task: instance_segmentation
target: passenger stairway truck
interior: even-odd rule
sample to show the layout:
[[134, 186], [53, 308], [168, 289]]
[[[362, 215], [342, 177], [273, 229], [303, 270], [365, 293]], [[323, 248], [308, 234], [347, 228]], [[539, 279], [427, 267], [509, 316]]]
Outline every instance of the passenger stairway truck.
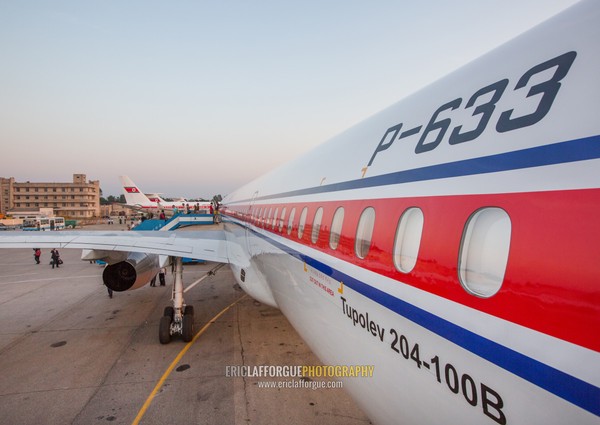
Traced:
[[[180, 227], [199, 225], [213, 224], [213, 214], [185, 214], [181, 213], [175, 215], [168, 220], [153, 219], [145, 220], [136, 226], [131, 230], [140, 231], [150, 231], [154, 230], [167, 231], [175, 230]], [[182, 258], [182, 263], [203, 263], [205, 261], [186, 258]]]
[[151, 230], [156, 230], [167, 231], [174, 230], [180, 227], [195, 225], [213, 224], [213, 214], [184, 214], [180, 213], [175, 215], [168, 220], [152, 219], [146, 220], [135, 226], [132, 230], [138, 231]]

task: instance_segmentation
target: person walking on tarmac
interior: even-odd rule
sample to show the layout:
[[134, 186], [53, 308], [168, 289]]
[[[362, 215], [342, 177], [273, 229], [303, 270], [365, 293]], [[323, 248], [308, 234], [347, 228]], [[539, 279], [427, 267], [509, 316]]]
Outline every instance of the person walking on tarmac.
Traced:
[[36, 263], [36, 264], [40, 264], [40, 262], [41, 250], [38, 248], [34, 248], [34, 259]]
[[53, 267], [59, 268], [60, 262], [61, 264], [60, 256], [58, 250], [54, 248], [54, 249], [51, 250], [51, 264], [53, 269], [55, 268]]
[[160, 286], [165, 286], [166, 284], [165, 280], [166, 268], [164, 267], [162, 267], [159, 272], [159, 276]]

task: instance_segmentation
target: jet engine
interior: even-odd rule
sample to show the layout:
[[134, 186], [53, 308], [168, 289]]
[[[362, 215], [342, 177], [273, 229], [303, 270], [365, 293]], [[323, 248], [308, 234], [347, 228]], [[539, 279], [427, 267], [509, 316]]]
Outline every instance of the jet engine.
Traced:
[[160, 269], [160, 261], [158, 255], [135, 252], [130, 252], [125, 260], [110, 264], [105, 267], [102, 277], [105, 285], [114, 291], [125, 291], [140, 288], [150, 281], [153, 277], [157, 275]]

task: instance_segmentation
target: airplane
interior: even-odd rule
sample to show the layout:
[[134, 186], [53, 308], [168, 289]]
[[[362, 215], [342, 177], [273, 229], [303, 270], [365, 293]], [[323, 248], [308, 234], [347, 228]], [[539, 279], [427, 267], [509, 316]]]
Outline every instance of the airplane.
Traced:
[[153, 194], [149, 197], [143, 193], [135, 183], [127, 176], [120, 176], [121, 181], [126, 202], [126, 205], [136, 209], [149, 210], [163, 210], [171, 212], [176, 208], [180, 211], [185, 211], [186, 203], [191, 210], [197, 203], [201, 212], [209, 213], [211, 202], [189, 202], [182, 198], [172, 202], [166, 201], [159, 196], [159, 194]]
[[[133, 207], [140, 209], [159, 209], [161, 205], [159, 205], [161, 198], [159, 198], [157, 194], [153, 194], [149, 197], [141, 191], [137, 185], [127, 176], [119, 176], [122, 184], [123, 191], [127, 205]], [[177, 208], [184, 207], [186, 203], [177, 201], [176, 203], [169, 203], [165, 202], [165, 208], [173, 208], [175, 205]]]
[[600, 222], [596, 215], [600, 207], [600, 121], [598, 115], [600, 60], [600, 3], [590, 0], [576, 5], [346, 131], [303, 156], [240, 188], [223, 199], [223, 230], [210, 232], [74, 232], [45, 235], [0, 235], [0, 248], [15, 248], [39, 246], [95, 249], [98, 253], [135, 256], [134, 261], [114, 259], [104, 281], [118, 290], [136, 289], [145, 283], [137, 278], [143, 262], [160, 255], [170, 255], [177, 267], [174, 307], [167, 307], [159, 326], [159, 339], [165, 343], [177, 331], [189, 339], [193, 321], [182, 294], [181, 255], [229, 264], [239, 285], [256, 300], [280, 309], [324, 365], [373, 365], [372, 378], [344, 378], [344, 387], [374, 423], [433, 424], [600, 424]]
[[119, 176], [125, 197], [126, 205], [132, 208], [144, 210], [163, 210], [167, 212], [172, 212], [176, 209], [183, 212], [186, 206], [193, 210], [194, 205], [198, 204], [201, 213], [206, 213], [210, 212], [211, 202], [196, 202], [188, 201], [183, 198], [179, 198], [175, 201], [169, 202], [161, 198], [159, 194], [155, 193], [148, 196], [144, 194], [136, 184], [127, 176]]
[[[169, 202], [169, 201], [164, 200], [160, 195], [162, 194], [157, 193], [154, 193], [150, 194], [146, 194], [146, 195], [151, 202], [155, 202], [159, 204], [165, 204]], [[173, 199], [171, 202], [179, 204], [181, 203], [186, 204], [184, 203], [189, 202], [187, 199], [178, 197], [178, 198]]]

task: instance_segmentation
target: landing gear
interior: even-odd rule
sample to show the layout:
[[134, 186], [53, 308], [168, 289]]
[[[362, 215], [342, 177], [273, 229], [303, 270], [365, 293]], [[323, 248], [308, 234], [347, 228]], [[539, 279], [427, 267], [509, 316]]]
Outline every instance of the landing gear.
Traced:
[[169, 306], [165, 307], [163, 315], [160, 320], [159, 327], [159, 340], [161, 344], [169, 344], [173, 335], [181, 335], [184, 342], [191, 342], [194, 336], [194, 311], [193, 306], [186, 306], [183, 297], [183, 284], [182, 275], [183, 269], [182, 262], [182, 258], [178, 257], [175, 260], [175, 280], [173, 288], [173, 307]]
[[172, 320], [169, 316], [164, 316], [160, 318], [159, 327], [159, 340], [161, 344], [168, 344], [171, 340], [171, 324]]
[[189, 342], [193, 340], [194, 334], [194, 323], [193, 310], [191, 315], [186, 312], [183, 317], [182, 326], [182, 337], [184, 342]]

